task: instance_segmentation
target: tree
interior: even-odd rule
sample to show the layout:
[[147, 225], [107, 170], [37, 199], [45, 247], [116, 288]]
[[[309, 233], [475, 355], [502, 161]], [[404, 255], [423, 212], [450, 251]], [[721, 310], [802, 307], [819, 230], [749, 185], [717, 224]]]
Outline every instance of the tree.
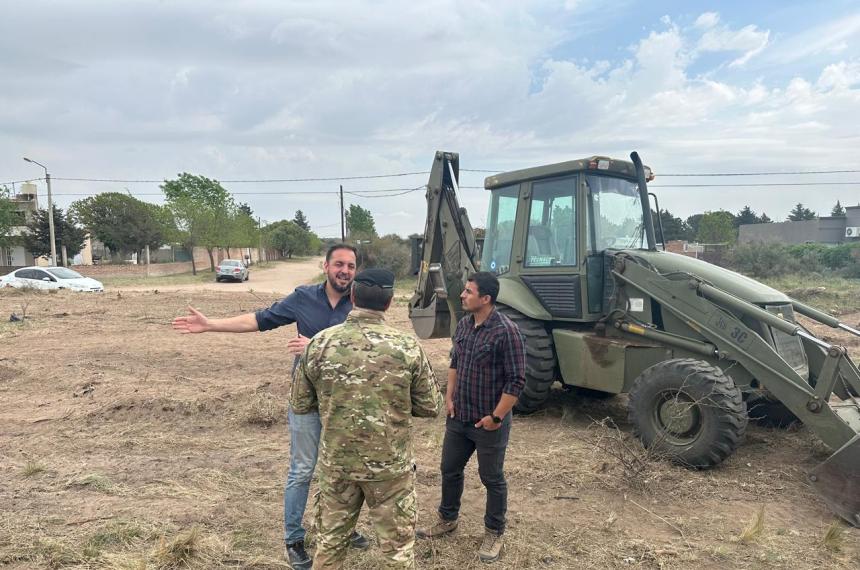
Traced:
[[736, 228], [742, 225], [756, 224], [761, 223], [761, 218], [758, 217], [754, 211], [753, 212], [748, 204], [734, 217], [734, 225]]
[[699, 231], [699, 226], [701, 221], [703, 217], [703, 214], [695, 214], [688, 217], [685, 221], [689, 229], [690, 235], [693, 239], [697, 239]]
[[729, 212], [723, 210], [714, 212], [706, 212], [701, 218], [697, 235], [697, 241], [704, 243], [733, 243], [736, 239], [736, 233], [734, 225], [734, 216]]
[[833, 208], [832, 207], [831, 216], [836, 217], [846, 217], [846, 211], [838, 199], [836, 203]]
[[[78, 254], [83, 248], [87, 233], [85, 230], [76, 226], [72, 217], [64, 214], [62, 209], [54, 207], [54, 224], [56, 245], [58, 252], [65, 246], [68, 258], [71, 258]], [[51, 254], [49, 220], [49, 215], [47, 209], [39, 209], [27, 225], [29, 233], [23, 237], [24, 247], [36, 257]]]
[[246, 203], [240, 203], [237, 205], [237, 209], [242, 213], [251, 218], [253, 218], [253, 212], [250, 206]]
[[196, 275], [193, 250], [196, 245], [205, 247], [209, 256], [211, 272], [215, 271], [213, 251], [215, 247], [222, 246], [228, 242], [231, 229], [229, 222], [235, 205], [228, 191], [217, 181], [198, 175], [182, 173], [174, 180], [167, 180], [160, 186], [166, 197], [167, 206], [173, 214], [184, 245], [190, 249], [192, 262], [192, 273]]
[[302, 211], [303, 210], [297, 210], [294, 216], [293, 222], [301, 228], [306, 231], [310, 231], [311, 229], [307, 219]]
[[[689, 226], [685, 221], [678, 217], [673, 216], [668, 210], [661, 210], [660, 215], [660, 220], [662, 223], [665, 241], [676, 240], [687, 240], [693, 238]], [[659, 233], [659, 221], [658, 226], [654, 229]]]
[[7, 245], [11, 240], [11, 229], [20, 223], [20, 219], [17, 215], [11, 197], [11, 193], [6, 186], [0, 186], [0, 246]]
[[773, 223], [772, 219], [771, 219], [763, 212], [759, 218], [759, 223]]
[[162, 206], [144, 202], [126, 194], [114, 192], [108, 192], [77, 201], [70, 206], [69, 212], [75, 220], [113, 251], [126, 253], [133, 252], [140, 254], [146, 247], [157, 248], [168, 241], [172, 219]]
[[804, 207], [802, 203], [798, 203], [791, 211], [788, 217], [788, 221], [796, 221], [809, 220], [816, 219], [817, 215], [814, 211]]
[[348, 235], [354, 239], [371, 238], [377, 236], [374, 219], [370, 211], [352, 203], [346, 213], [346, 225]]
[[322, 243], [316, 235], [301, 228], [294, 221], [284, 220], [268, 225], [265, 229], [268, 243], [269, 243], [280, 251], [282, 255], [290, 258], [294, 255], [303, 255], [312, 254], [318, 252]]

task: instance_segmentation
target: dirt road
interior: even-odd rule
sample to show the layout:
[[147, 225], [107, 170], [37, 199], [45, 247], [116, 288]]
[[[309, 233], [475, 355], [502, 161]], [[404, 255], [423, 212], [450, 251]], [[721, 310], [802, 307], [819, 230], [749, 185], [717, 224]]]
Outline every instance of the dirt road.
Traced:
[[157, 288], [160, 292], [206, 290], [222, 292], [272, 292], [286, 295], [299, 285], [309, 283], [322, 272], [323, 257], [304, 260], [275, 263], [272, 267], [257, 269], [252, 265], [249, 280], [244, 282], [215, 282], [213, 278], [210, 282], [189, 284], [169, 285], [139, 285], [110, 287], [110, 290], [135, 291], [151, 291]]

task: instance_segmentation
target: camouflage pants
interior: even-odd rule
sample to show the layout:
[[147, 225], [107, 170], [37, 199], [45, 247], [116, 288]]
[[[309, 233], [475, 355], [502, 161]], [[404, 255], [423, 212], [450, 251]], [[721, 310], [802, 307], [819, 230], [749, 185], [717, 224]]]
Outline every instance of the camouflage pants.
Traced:
[[414, 554], [415, 532], [417, 510], [414, 473], [410, 471], [394, 479], [383, 481], [354, 481], [327, 477], [324, 473], [320, 473], [316, 517], [317, 529], [316, 546], [313, 569], [334, 569], [342, 567], [362, 505], [366, 501], [383, 556], [383, 567], [395, 569], [415, 569]]

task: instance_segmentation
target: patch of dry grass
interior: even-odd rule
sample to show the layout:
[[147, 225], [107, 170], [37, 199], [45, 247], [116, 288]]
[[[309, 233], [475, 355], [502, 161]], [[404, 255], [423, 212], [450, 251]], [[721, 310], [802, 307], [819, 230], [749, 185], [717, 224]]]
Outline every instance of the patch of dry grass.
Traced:
[[66, 484], [67, 487], [86, 488], [107, 494], [117, 494], [119, 490], [118, 486], [107, 476], [96, 473], [91, 473], [70, 479]]
[[842, 549], [844, 541], [844, 537], [846, 529], [844, 524], [837, 520], [828, 527], [823, 538], [823, 544], [828, 551], [835, 552], [840, 552]]
[[36, 461], [28, 460], [24, 467], [21, 474], [25, 477], [31, 477], [43, 472], [46, 471], [46, 467]]
[[765, 507], [761, 506], [754, 514], [751, 520], [738, 537], [738, 540], [743, 543], [749, 543], [758, 540], [761, 536], [764, 529], [764, 519]]
[[248, 403], [241, 412], [240, 416], [243, 422], [252, 425], [259, 425], [268, 428], [282, 420], [286, 414], [286, 407], [284, 403], [268, 392], [258, 392], [253, 395]]

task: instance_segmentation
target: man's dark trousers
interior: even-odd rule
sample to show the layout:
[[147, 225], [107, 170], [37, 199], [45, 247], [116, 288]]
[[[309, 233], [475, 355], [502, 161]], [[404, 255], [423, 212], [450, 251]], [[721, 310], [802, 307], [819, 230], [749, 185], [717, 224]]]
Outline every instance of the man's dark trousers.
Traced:
[[505, 452], [508, 443], [511, 426], [511, 414], [507, 414], [498, 430], [491, 431], [474, 427], [480, 418], [470, 422], [464, 422], [448, 417], [446, 421], [446, 431], [443, 444], [441, 465], [442, 481], [442, 498], [439, 511], [442, 518], [449, 521], [458, 518], [464, 486], [464, 469], [473, 453], [477, 451], [480, 478], [487, 491], [487, 497], [484, 521], [485, 527], [501, 535], [504, 531], [507, 502], [507, 484], [503, 472]]

